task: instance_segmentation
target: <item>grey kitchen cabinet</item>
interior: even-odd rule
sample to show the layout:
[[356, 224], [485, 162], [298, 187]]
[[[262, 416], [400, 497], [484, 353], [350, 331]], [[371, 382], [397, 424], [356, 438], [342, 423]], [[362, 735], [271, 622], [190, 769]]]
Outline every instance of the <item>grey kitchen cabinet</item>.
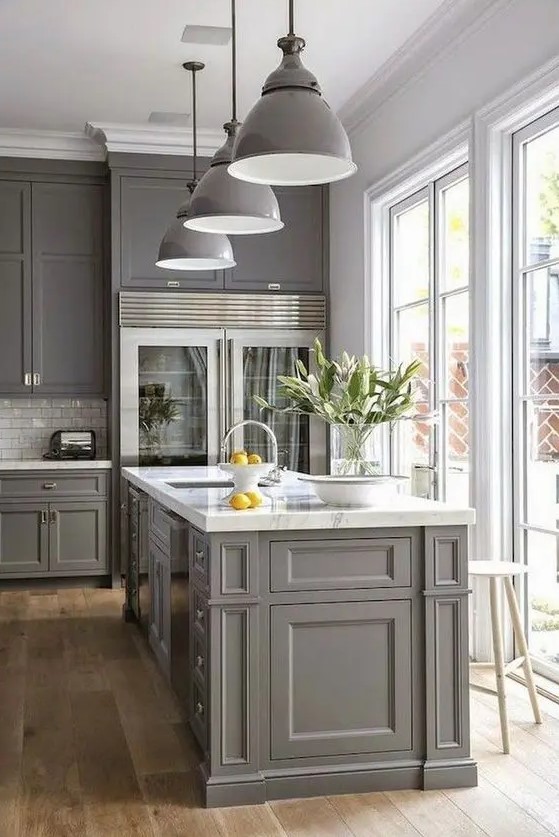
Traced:
[[275, 710], [271, 717], [271, 759], [410, 750], [412, 745], [411, 600], [407, 601], [326, 603], [271, 606], [271, 659], [275, 660], [271, 675], [271, 700]]
[[0, 576], [19, 574], [31, 575], [48, 572], [49, 564], [48, 507], [45, 503], [0, 503]]
[[31, 307], [32, 294], [31, 283], [31, 226], [30, 221], [31, 185], [24, 182], [0, 180], [0, 388], [0, 392], [9, 395], [29, 392], [30, 377], [32, 368]]
[[21, 475], [20, 471], [2, 474], [0, 481], [0, 576], [15, 578], [42, 577], [63, 577], [107, 574], [109, 569], [108, 528], [108, 482], [106, 472], [85, 471], [65, 474], [57, 471]]
[[104, 191], [101, 185], [60, 183], [32, 183], [33, 284], [33, 388], [43, 394], [102, 394], [104, 390], [103, 314], [104, 308], [103, 209]]
[[153, 538], [149, 540], [149, 578], [151, 607], [149, 621], [149, 641], [161, 668], [166, 675], [170, 677], [171, 610], [171, 578], [170, 557]]
[[49, 505], [49, 567], [52, 572], [74, 572], [107, 570], [107, 505], [105, 501], [91, 502], [67, 502], [62, 501]]
[[0, 290], [2, 302], [0, 311], [0, 395], [104, 394], [104, 303], [103, 186], [98, 183], [35, 182], [0, 180]]
[[120, 216], [120, 234], [121, 285], [126, 288], [200, 290], [218, 290], [223, 288], [223, 271], [171, 271], [159, 268], [155, 264], [161, 240], [169, 226], [175, 218], [177, 210], [187, 197], [186, 180], [168, 177], [145, 177], [126, 175], [119, 178], [119, 213], [113, 213], [113, 224], [117, 223]]
[[280, 207], [284, 228], [277, 232], [267, 234], [236, 236], [231, 237], [237, 267], [225, 272], [225, 289], [248, 292], [277, 291], [308, 293], [323, 293], [326, 284], [328, 225], [327, 192], [325, 187], [309, 186], [293, 188], [279, 187], [274, 188]]

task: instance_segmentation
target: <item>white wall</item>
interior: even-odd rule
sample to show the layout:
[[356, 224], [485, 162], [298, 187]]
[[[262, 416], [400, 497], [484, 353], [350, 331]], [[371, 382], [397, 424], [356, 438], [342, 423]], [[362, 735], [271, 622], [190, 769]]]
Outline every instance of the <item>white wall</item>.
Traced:
[[559, 53], [559, 0], [512, 0], [497, 11], [480, 27], [449, 47], [429, 68], [382, 104], [369, 120], [350, 137], [358, 172], [350, 179], [331, 187], [331, 217], [330, 221], [331, 253], [331, 325], [332, 349], [361, 353], [368, 350], [370, 341], [364, 334], [364, 191], [477, 111]]

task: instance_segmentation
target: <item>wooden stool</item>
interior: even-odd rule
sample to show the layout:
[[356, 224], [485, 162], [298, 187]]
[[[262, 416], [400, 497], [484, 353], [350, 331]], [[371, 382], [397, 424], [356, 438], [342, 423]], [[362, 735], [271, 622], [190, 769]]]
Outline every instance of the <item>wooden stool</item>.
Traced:
[[[503, 749], [504, 753], [510, 753], [509, 727], [506, 702], [505, 677], [507, 673], [521, 666], [523, 667], [535, 721], [540, 725], [542, 721], [529, 653], [520, 613], [511, 577], [527, 572], [527, 567], [514, 562], [487, 560], [471, 560], [469, 564], [469, 576], [488, 577], [490, 584], [490, 605], [496, 681]], [[503, 581], [514, 633], [521, 656], [504, 665], [503, 639], [498, 588], [499, 579]], [[474, 685], [471, 687], [486, 691], [490, 691]]]

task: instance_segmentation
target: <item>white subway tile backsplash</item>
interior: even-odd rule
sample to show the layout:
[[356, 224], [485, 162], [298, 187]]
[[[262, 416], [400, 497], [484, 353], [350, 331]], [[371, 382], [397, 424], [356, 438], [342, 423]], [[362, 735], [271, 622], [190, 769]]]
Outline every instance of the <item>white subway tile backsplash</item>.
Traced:
[[107, 403], [101, 399], [74, 399], [64, 398], [24, 399], [0, 399], [0, 459], [40, 459], [47, 450], [52, 432], [57, 429], [73, 428], [80, 429], [94, 429], [96, 434], [98, 458], [107, 457]]

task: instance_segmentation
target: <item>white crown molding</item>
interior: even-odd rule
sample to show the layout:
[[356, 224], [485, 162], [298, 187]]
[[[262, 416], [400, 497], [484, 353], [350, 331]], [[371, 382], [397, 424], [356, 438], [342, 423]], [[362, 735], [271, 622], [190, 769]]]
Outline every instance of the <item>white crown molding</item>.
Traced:
[[338, 113], [349, 134], [362, 129], [382, 103], [402, 90], [459, 43], [485, 24], [488, 19], [501, 8], [510, 4], [513, 0], [445, 0], [442, 4], [412, 36], [384, 63], [370, 80], [364, 85], [339, 109]]
[[99, 161], [104, 159], [104, 152], [98, 145], [82, 133], [0, 128], [0, 156], [10, 157], [42, 158], [87, 161]]
[[[87, 122], [85, 126], [85, 135], [89, 138], [105, 148], [107, 152], [133, 153], [189, 156], [193, 154], [192, 139], [192, 129], [173, 126], [155, 126], [151, 124], [127, 124]], [[212, 156], [225, 140], [224, 132], [220, 130], [201, 129], [197, 133], [198, 153], [202, 156]]]

